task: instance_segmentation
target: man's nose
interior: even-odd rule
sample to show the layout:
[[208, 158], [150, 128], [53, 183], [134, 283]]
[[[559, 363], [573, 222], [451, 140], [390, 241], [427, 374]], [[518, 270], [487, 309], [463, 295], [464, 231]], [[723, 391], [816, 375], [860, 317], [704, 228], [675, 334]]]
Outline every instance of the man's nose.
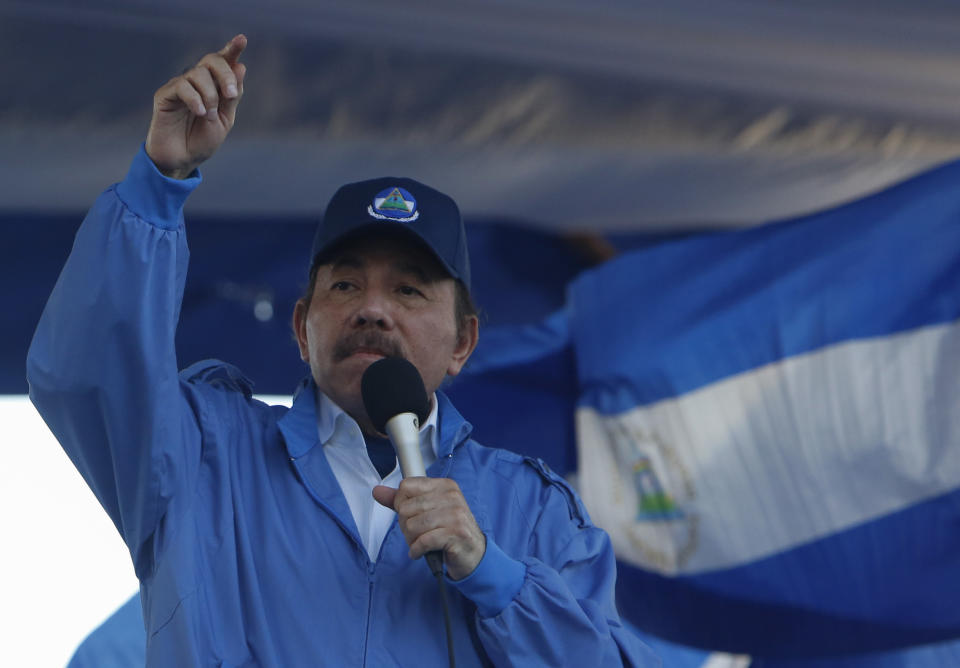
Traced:
[[360, 327], [373, 325], [381, 329], [391, 329], [394, 324], [389, 301], [385, 296], [379, 293], [368, 292], [363, 298], [354, 315], [354, 325]]

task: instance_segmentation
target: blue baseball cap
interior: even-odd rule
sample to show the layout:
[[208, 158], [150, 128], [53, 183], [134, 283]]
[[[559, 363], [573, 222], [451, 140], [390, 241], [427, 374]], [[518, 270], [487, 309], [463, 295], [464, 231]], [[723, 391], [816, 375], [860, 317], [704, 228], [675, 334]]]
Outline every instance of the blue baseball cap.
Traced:
[[315, 234], [311, 255], [311, 266], [326, 259], [328, 253], [345, 241], [381, 234], [396, 234], [410, 238], [429, 249], [453, 278], [461, 280], [470, 290], [470, 268], [465, 231], [460, 212], [453, 198], [410, 178], [384, 177], [344, 185], [338, 189], [331, 199]]

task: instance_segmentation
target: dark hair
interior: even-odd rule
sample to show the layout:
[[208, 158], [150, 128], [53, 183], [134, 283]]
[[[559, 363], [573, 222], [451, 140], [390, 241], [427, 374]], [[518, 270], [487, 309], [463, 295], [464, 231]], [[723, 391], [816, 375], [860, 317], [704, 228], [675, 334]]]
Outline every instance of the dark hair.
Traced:
[[[471, 316], [478, 316], [478, 310], [469, 291], [461, 280], [455, 278], [455, 309], [454, 313], [458, 338], [462, 333], [463, 329]], [[308, 312], [314, 292], [317, 274], [321, 263], [315, 262], [311, 268], [306, 288], [303, 295], [300, 299], [305, 304], [305, 312]]]

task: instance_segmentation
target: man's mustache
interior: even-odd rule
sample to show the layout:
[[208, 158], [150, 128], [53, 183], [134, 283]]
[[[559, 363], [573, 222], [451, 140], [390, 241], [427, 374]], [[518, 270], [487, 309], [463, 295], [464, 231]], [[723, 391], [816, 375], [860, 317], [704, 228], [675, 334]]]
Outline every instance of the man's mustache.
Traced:
[[349, 334], [337, 342], [333, 351], [334, 361], [342, 361], [360, 349], [377, 352], [387, 357], [404, 357], [403, 352], [399, 344], [378, 331], [372, 330], [368, 331], [360, 331]]

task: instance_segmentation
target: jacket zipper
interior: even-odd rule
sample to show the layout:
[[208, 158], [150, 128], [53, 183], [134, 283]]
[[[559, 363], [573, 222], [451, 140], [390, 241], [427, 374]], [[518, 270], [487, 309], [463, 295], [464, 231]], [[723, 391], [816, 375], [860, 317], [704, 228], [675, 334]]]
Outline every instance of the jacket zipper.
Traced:
[[365, 548], [357, 535], [352, 532], [349, 527], [344, 524], [336, 513], [316, 495], [311, 485], [307, 483], [300, 470], [299, 463], [296, 458], [290, 457], [289, 459], [302, 485], [314, 501], [353, 539], [355, 544], [362, 553], [367, 563], [368, 593], [368, 602], [366, 616], [366, 628], [363, 639], [362, 661], [361, 665], [366, 666], [366, 659], [372, 607], [373, 581], [373, 571], [376, 565], [371, 562]]
[[372, 572], [372, 566], [368, 570], [368, 603], [364, 636], [363, 641], [362, 666], [367, 666], [367, 650], [369, 643], [370, 628], [372, 613], [373, 585]]
[[[359, 539], [340, 519], [314, 492], [311, 486], [306, 481], [300, 470], [297, 458], [291, 457], [289, 459], [302, 485], [307, 489], [308, 493], [319, 506], [325, 510], [344, 531], [354, 539], [355, 544], [359, 546], [367, 561], [368, 593], [368, 602], [366, 616], [365, 631], [363, 639], [362, 664], [365, 668], [367, 664], [367, 652], [369, 641], [370, 627], [372, 615], [373, 589], [374, 585], [373, 576], [376, 565], [375, 561], [371, 562], [365, 548]], [[451, 452], [445, 457], [446, 461], [443, 469], [442, 476], [447, 478], [452, 465], [453, 453]], [[389, 535], [396, 523], [395, 518], [381, 543], [378, 561], [386, 543]]]

